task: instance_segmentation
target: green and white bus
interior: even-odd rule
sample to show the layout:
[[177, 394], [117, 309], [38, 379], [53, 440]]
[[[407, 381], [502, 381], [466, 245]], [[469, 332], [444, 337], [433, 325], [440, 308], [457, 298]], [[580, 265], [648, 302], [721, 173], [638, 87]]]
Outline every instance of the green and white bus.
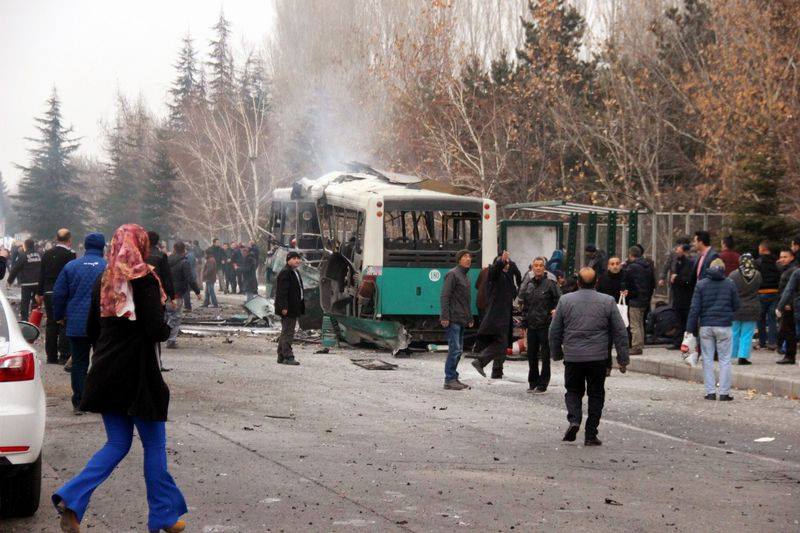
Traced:
[[[319, 300], [322, 311], [334, 319], [348, 342], [364, 340], [399, 350], [413, 340], [435, 342], [443, 340], [444, 334], [438, 320], [440, 309], [439, 299], [445, 273], [455, 266], [455, 253], [467, 248], [473, 256], [473, 267], [469, 273], [473, 289], [473, 312], [477, 315], [474, 283], [482, 267], [490, 264], [497, 255], [497, 211], [495, 201], [452, 193], [455, 188], [439, 182], [369, 170], [357, 172], [333, 172], [314, 180], [302, 179], [289, 188], [274, 191], [270, 230], [281, 248], [299, 249], [318, 268]], [[381, 342], [395, 337], [399, 342]], [[274, 270], [283, 265], [267, 265]]]

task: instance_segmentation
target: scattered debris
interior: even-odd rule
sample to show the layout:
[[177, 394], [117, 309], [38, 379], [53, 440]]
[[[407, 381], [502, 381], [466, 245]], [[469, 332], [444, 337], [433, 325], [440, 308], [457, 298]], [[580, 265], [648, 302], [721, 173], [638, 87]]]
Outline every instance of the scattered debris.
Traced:
[[764, 443], [773, 441], [776, 439], [773, 437], [762, 437], [754, 440], [754, 442]]
[[609, 505], [618, 506], [622, 506], [623, 504], [617, 501], [610, 498], [605, 498], [605, 503]]
[[289, 419], [294, 420], [295, 418], [294, 414], [284, 415], [279, 415], [265, 414], [264, 416], [265, 418], [282, 419]]
[[323, 348], [315, 351], [314, 353], [317, 354], [326, 354], [330, 353], [330, 349], [327, 347]]
[[386, 362], [382, 360], [378, 359], [364, 359], [352, 358], [351, 361], [354, 364], [360, 367], [364, 368], [368, 370], [394, 370], [398, 368], [398, 365]]

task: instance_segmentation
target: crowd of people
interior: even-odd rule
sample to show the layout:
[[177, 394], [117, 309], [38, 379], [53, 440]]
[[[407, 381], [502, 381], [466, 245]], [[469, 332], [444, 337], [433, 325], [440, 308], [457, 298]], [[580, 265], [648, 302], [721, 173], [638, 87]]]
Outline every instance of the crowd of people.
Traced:
[[[480, 375], [486, 377], [485, 367], [492, 362], [491, 379], [502, 379], [504, 361], [512, 349], [515, 309], [520, 311], [528, 364], [528, 392], [539, 394], [546, 392], [550, 382], [550, 359], [564, 359], [566, 398], [569, 426], [564, 440], [575, 440], [581, 418], [581, 398], [588, 393], [589, 415], [586, 427], [586, 444], [598, 445], [597, 430], [604, 400], [604, 381], [612, 369], [612, 347], [616, 348], [618, 368], [624, 373], [630, 357], [644, 353], [647, 324], [652, 324], [653, 335], [675, 350], [697, 344], [698, 357], [702, 357], [706, 400], [731, 401], [731, 360], [749, 366], [752, 348], [777, 352], [782, 356], [776, 364], [795, 364], [800, 323], [800, 314], [793, 314], [800, 300], [800, 235], [781, 248], [765, 240], [758, 245], [758, 257], [736, 251], [733, 237], [724, 237], [719, 253], [713, 246], [710, 233], [698, 230], [692, 237], [679, 238], [660, 271], [639, 243], [629, 248], [627, 258], [608, 256], [593, 244], [585, 246], [585, 264], [572, 279], [563, 274], [564, 252], [556, 251], [551, 258], [535, 257], [524, 276], [506, 250], [477, 276], [477, 318], [473, 316], [469, 272], [473, 258], [467, 249], [457, 253], [457, 266], [447, 273], [442, 287], [440, 320], [447, 333], [448, 353], [445, 365], [444, 389], [463, 390], [471, 388], [459, 380], [458, 363], [464, 351], [464, 330], [477, 326], [473, 366]], [[657, 287], [668, 287], [668, 297], [654, 303]], [[719, 367], [718, 376], [714, 368], [715, 360]]]

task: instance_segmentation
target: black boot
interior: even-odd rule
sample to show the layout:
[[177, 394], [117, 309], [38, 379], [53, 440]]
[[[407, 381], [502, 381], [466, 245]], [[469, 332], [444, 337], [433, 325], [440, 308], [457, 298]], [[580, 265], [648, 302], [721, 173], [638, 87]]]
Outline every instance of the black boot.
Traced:
[[780, 360], [776, 361], [776, 364], [787, 365], [792, 365], [796, 363], [795, 358], [791, 358], [787, 356], [785, 356]]

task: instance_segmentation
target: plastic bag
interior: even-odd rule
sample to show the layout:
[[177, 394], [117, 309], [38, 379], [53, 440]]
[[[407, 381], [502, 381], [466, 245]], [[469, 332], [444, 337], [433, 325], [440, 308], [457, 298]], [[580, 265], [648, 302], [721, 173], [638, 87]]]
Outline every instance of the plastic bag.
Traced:
[[681, 351], [683, 354], [684, 362], [691, 367], [697, 366], [699, 358], [697, 347], [697, 339], [691, 332], [685, 332], [681, 347]]
[[626, 327], [629, 327], [629, 323], [628, 308], [626, 301], [626, 297], [620, 293], [619, 301], [618, 299], [617, 307], [620, 313], [624, 323]]

